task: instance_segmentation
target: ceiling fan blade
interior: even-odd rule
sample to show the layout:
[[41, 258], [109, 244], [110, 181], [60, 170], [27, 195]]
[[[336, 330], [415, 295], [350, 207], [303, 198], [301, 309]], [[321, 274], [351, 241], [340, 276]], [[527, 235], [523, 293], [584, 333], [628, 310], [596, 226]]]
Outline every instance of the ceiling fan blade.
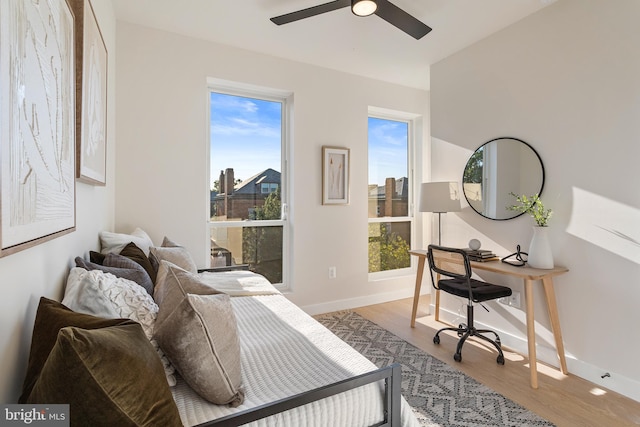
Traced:
[[339, 9], [351, 5], [351, 0], [338, 0], [297, 11], [271, 18], [270, 20], [276, 24], [280, 25], [292, 22]]
[[376, 0], [378, 6], [376, 12], [374, 13], [389, 23], [395, 26], [406, 33], [417, 39], [421, 38], [432, 30], [431, 28], [403, 10], [386, 0]]

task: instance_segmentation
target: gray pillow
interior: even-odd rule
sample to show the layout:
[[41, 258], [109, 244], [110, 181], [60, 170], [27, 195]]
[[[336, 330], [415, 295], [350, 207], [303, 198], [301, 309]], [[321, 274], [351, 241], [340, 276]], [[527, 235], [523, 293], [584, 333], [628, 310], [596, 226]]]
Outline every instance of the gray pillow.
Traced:
[[167, 261], [161, 261], [157, 277], [157, 282], [154, 291], [153, 297], [158, 306], [167, 298], [177, 299], [181, 298], [188, 293], [201, 295], [216, 294], [223, 293], [201, 280], [199, 275], [189, 272], [178, 266]]
[[87, 261], [80, 257], [75, 258], [76, 266], [89, 271], [94, 270], [98, 270], [112, 274], [117, 277], [127, 279], [132, 281], [143, 287], [149, 295], [153, 296], [154, 290], [153, 282], [144, 268], [135, 262], [121, 255], [110, 253], [105, 256], [104, 265], [94, 263]]
[[[156, 285], [156, 295], [160, 296], [159, 301], [159, 310], [154, 330], [154, 336], [161, 348], [184, 379], [201, 397], [215, 404], [228, 404], [234, 407], [240, 405], [244, 400], [241, 375], [240, 349], [235, 316], [228, 295], [219, 293], [205, 284], [197, 283], [197, 277], [175, 266], [170, 266], [166, 261], [161, 263], [161, 269], [168, 268], [167, 274], [158, 274], [159, 279]], [[194, 292], [206, 293], [201, 295]]]
[[[150, 256], [154, 256], [159, 262], [163, 261], [167, 261], [180, 267], [185, 270], [193, 273], [197, 273], [197, 267], [189, 252], [183, 247], [176, 246], [178, 247], [150, 247]], [[157, 277], [155, 281], [158, 281]]]
[[182, 246], [178, 244], [173, 241], [166, 236], [165, 236], [161, 245], [163, 247], [180, 247]]

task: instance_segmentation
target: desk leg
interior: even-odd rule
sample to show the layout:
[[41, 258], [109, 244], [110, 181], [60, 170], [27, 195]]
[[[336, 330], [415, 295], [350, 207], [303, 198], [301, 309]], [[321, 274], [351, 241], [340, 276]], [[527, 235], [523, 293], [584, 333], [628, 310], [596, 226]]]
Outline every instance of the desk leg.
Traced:
[[530, 279], [525, 279], [524, 282], [525, 289], [526, 307], [527, 338], [528, 344], [528, 353], [530, 368], [530, 378], [531, 388], [538, 389], [537, 366], [536, 345], [536, 341], [534, 319], [533, 281]]
[[420, 296], [421, 286], [424, 270], [425, 261], [426, 257], [424, 256], [418, 256], [418, 263], [416, 279], [414, 295], [412, 312], [411, 319], [411, 327], [414, 328], [415, 326], [415, 322], [417, 314], [417, 310]]
[[551, 277], [542, 278], [552, 329], [560, 362], [561, 372], [566, 375], [568, 373], [560, 325], [553, 282]]

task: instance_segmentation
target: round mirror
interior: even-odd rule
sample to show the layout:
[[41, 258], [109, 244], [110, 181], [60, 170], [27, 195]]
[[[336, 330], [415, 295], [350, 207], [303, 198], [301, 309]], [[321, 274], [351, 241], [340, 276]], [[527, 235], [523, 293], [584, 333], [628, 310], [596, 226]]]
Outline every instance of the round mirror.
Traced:
[[516, 138], [502, 137], [487, 142], [481, 146], [472, 154], [465, 167], [463, 177], [463, 192], [470, 206], [479, 214], [489, 219], [504, 220], [514, 218], [523, 214], [516, 211], [512, 211], [506, 208], [515, 204], [517, 200], [510, 194], [527, 195], [541, 194], [544, 184], [544, 169], [540, 156], [530, 145]]

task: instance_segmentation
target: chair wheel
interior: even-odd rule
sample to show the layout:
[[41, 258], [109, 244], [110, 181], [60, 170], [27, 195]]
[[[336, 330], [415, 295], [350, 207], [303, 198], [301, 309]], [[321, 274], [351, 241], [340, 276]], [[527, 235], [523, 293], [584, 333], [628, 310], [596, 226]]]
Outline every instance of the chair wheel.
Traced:
[[503, 355], [498, 355], [497, 359], [497, 363], [501, 365], [504, 365], [505, 363], [505, 359]]
[[461, 354], [459, 353], [455, 353], [454, 356], [454, 360], [457, 362], [461, 362], [462, 358]]
[[440, 344], [440, 338], [437, 334], [435, 337], [434, 335], [433, 342], [435, 344]]

